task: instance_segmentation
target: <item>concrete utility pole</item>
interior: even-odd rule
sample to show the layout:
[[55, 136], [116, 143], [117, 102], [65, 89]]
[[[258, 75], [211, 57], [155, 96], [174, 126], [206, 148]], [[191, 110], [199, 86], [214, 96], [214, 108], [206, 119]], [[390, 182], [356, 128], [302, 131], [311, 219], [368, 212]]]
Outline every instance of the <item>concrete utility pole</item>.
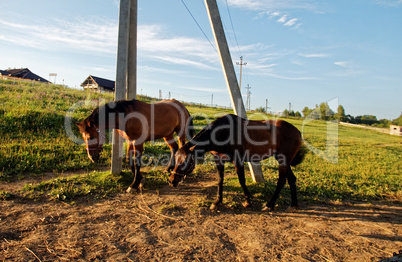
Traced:
[[[213, 31], [215, 40], [220, 57], [225, 79], [228, 87], [232, 102], [232, 106], [235, 114], [243, 118], [247, 118], [247, 117], [236, 76], [233, 63], [230, 54], [228, 46], [222, 24], [216, 0], [205, 0], [205, 4], [209, 17], [212, 30]], [[264, 182], [264, 180], [260, 164], [253, 164], [249, 163], [250, 170], [254, 181], [259, 182]]]
[[266, 99], [265, 112], [266, 113], [268, 113], [268, 107], [269, 109], [268, 104], [268, 99]]
[[211, 96], [211, 107], [213, 107], [213, 93]]
[[[119, 19], [118, 47], [117, 54], [116, 82], [115, 91], [115, 100], [132, 99], [136, 97], [136, 75], [137, 39], [137, 0], [120, 0]], [[123, 140], [119, 135], [117, 131], [113, 129], [112, 150], [111, 174], [119, 174], [122, 170], [123, 144]]]
[[247, 89], [247, 93], [246, 108], [249, 112], [250, 110], [250, 98], [251, 92], [250, 93], [251, 86], [250, 88], [249, 83], [246, 88]]
[[240, 56], [240, 62], [236, 62], [237, 65], [240, 65], [240, 69], [239, 82], [239, 88], [241, 91], [242, 79], [242, 67], [243, 65], [247, 65], [247, 62], [243, 63], [243, 56]]

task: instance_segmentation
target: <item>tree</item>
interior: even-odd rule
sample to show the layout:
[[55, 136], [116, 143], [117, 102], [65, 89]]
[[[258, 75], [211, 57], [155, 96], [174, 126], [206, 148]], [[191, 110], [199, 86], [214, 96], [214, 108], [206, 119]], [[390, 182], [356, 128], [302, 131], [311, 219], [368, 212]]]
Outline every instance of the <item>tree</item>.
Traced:
[[292, 110], [290, 111], [289, 112], [289, 116], [295, 117], [293, 116], [295, 116], [295, 112]]
[[295, 117], [300, 118], [303, 116], [301, 114], [298, 110], [295, 114]]
[[389, 128], [391, 124], [391, 121], [387, 119], [380, 119], [377, 124], [373, 124], [373, 126], [379, 127], [382, 128]]
[[401, 115], [397, 118], [392, 121], [392, 124], [400, 126], [402, 126], [402, 112]]
[[256, 108], [256, 110], [254, 111], [259, 112], [266, 113], [265, 108], [266, 107], [261, 107], [263, 106]]
[[343, 106], [341, 105], [339, 105], [337, 109], [337, 113], [335, 114], [335, 118], [340, 121], [344, 121], [345, 119], [345, 110]]
[[330, 119], [330, 116], [335, 114], [333, 112], [330, 108], [328, 104], [329, 103], [321, 103], [319, 107], [320, 117], [323, 121], [324, 120]]
[[305, 118], [310, 114], [312, 110], [310, 109], [306, 106], [306, 108], [305, 106], [303, 110], [302, 111], [304, 119]]
[[286, 108], [282, 113], [282, 116], [287, 117], [289, 116], [289, 112]]

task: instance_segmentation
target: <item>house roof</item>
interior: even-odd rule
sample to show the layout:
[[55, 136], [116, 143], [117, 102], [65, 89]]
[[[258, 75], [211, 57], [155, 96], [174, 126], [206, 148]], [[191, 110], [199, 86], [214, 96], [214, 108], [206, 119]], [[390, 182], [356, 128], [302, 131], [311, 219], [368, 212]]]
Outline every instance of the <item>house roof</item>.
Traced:
[[37, 81], [44, 82], [48, 83], [49, 81], [33, 73], [27, 68], [24, 68], [20, 69], [10, 69], [5, 72], [9, 72], [13, 78], [14, 77], [26, 79], [29, 79]]
[[7, 75], [11, 74], [9, 71], [3, 70], [0, 69], [0, 74], [3, 75]]
[[94, 76], [90, 75], [89, 75], [87, 79], [81, 84], [81, 86], [85, 86], [88, 82], [91, 79], [97, 83], [97, 84], [105, 89], [107, 89], [113, 91], [114, 91], [115, 87], [115, 81], [110, 80]]

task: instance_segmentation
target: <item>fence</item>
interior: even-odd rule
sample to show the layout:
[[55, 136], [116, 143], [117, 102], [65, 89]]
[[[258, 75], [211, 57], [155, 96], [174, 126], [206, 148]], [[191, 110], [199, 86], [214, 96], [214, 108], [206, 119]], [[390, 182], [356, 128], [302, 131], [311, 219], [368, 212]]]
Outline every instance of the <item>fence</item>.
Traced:
[[347, 126], [351, 126], [355, 127], [362, 128], [374, 131], [383, 133], [390, 134], [390, 129], [388, 128], [381, 128], [373, 127], [362, 125], [348, 123], [344, 122], [340, 122], [341, 125]]

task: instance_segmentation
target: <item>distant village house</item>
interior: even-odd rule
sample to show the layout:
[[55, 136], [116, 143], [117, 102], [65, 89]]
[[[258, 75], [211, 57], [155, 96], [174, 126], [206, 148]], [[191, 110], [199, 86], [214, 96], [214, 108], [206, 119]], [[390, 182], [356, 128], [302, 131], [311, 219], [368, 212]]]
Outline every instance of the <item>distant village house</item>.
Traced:
[[392, 125], [390, 127], [390, 133], [391, 135], [395, 135], [402, 136], [402, 126]]
[[46, 83], [50, 83], [49, 81], [42, 77], [37, 75], [32, 72], [27, 68], [23, 68], [19, 69], [14, 69], [0, 70], [0, 74], [2, 77], [3, 78], [7, 77], [18, 78], [26, 80], [32, 80], [41, 82]]
[[110, 92], [114, 92], [115, 88], [115, 81], [114, 81], [90, 75], [88, 77], [81, 85], [84, 89], [84, 90], [88, 90], [101, 93]]

